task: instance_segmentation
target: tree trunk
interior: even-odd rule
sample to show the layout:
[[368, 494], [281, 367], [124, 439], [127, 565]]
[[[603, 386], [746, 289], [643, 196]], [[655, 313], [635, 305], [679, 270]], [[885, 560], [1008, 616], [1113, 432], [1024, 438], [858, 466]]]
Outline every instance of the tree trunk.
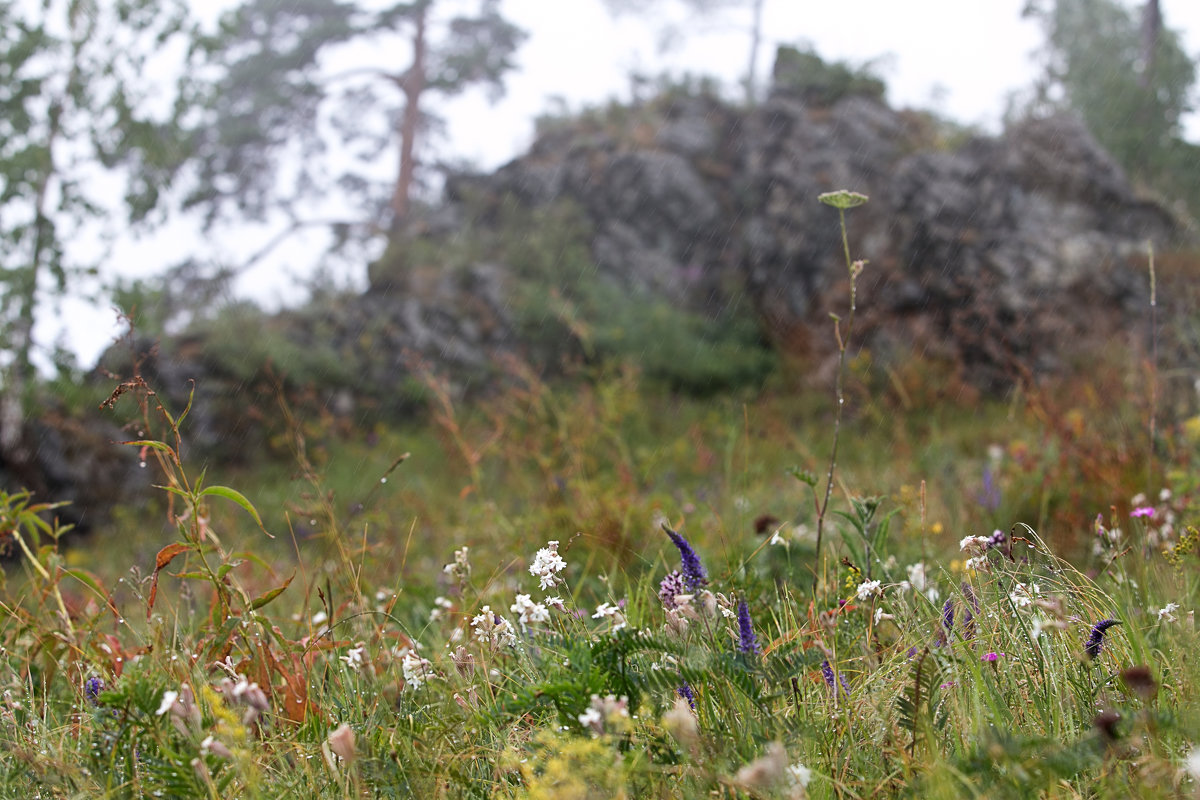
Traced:
[[1159, 0], [1147, 0], [1143, 14], [1141, 49], [1142, 71], [1139, 77], [1139, 85], [1144, 90], [1150, 89], [1153, 79], [1159, 37], [1162, 27], [1162, 18]]
[[746, 95], [747, 103], [752, 106], [757, 103], [757, 61], [762, 38], [762, 17], [765, 0], [753, 0], [753, 18], [751, 28], [751, 44], [748, 69], [746, 79]]
[[400, 124], [400, 159], [398, 176], [391, 203], [393, 214], [393, 229], [403, 222], [410, 210], [410, 196], [415, 173], [414, 146], [420, 123], [420, 97], [425, 88], [426, 30], [427, 4], [420, 4], [415, 11], [413, 39], [413, 62], [400, 83], [405, 97], [405, 104]]

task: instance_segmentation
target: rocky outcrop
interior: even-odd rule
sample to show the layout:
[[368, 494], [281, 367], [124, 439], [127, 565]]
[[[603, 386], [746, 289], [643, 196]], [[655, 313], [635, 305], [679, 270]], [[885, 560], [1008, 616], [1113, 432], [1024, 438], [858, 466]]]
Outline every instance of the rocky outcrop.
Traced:
[[[539, 349], [529, 338], [529, 296], [540, 297], [545, 306], [535, 308], [563, 345], [635, 302], [655, 313], [680, 311], [722, 325], [731, 308], [750, 307], [761, 330], [777, 349], [827, 364], [834, 347], [828, 313], [846, 311], [847, 277], [837, 212], [816, 200], [822, 192], [845, 189], [870, 195], [870, 203], [847, 213], [851, 254], [870, 261], [859, 283], [859, 327], [854, 341], [880, 361], [897, 363], [917, 352], [944, 360], [975, 385], [993, 387], [1061, 366], [1089, 341], [1141, 319], [1148, 290], [1141, 259], [1148, 241], [1162, 249], [1181, 234], [1165, 210], [1138, 197], [1118, 167], [1075, 118], [1060, 116], [1021, 122], [996, 138], [946, 130], [926, 114], [888, 108], [879, 83], [836, 70], [828, 75], [802, 57], [777, 70], [777, 89], [759, 107], [740, 109], [704, 93], [677, 92], [633, 108], [616, 108], [545, 127], [527, 154], [491, 174], [450, 176], [444, 203], [394, 237], [386, 255], [371, 267], [369, 290], [359, 297], [326, 298], [303, 309], [232, 325], [227, 318], [174, 343], [166, 342], [148, 366], [164, 369], [178, 401], [186, 398], [186, 377], [197, 378], [209, 416], [196, 418], [202, 443], [216, 447], [255, 442], [228, 421], [246, 418], [247, 397], [263, 398], [261, 365], [299, 385], [316, 385], [319, 408], [404, 412], [419, 398], [413, 387], [414, 363], [429, 362], [461, 393], [503, 377], [502, 358], [513, 353], [544, 366], [562, 351]], [[540, 255], [510, 241], [545, 236], [560, 217], [536, 215], [566, 205], [583, 217], [577, 232], [541, 244]], [[609, 288], [582, 298], [571, 294], [583, 274]], [[507, 229], [515, 210], [536, 221], [515, 235]], [[587, 263], [566, 262], [574, 235]]]
[[706, 313], [747, 292], [766, 331], [779, 347], [821, 358], [833, 345], [827, 313], [845, 309], [847, 276], [836, 211], [817, 203], [819, 193], [843, 188], [870, 195], [870, 203], [847, 214], [852, 254], [870, 260], [860, 284], [859, 306], [868, 348], [900, 358], [914, 351], [938, 355], [959, 366], [968, 380], [985, 385], [1003, 384], [1031, 371], [1053, 370], [1090, 336], [1129, 324], [1147, 306], [1144, 258], [1148, 241], [1162, 249], [1181, 235], [1168, 212], [1138, 197], [1119, 168], [1073, 116], [1022, 121], [998, 137], [972, 136], [953, 149], [939, 144], [926, 116], [890, 109], [873, 95], [844, 95], [828, 106], [813, 104], [811, 91], [777, 91], [762, 106], [743, 112], [706, 97], [677, 97], [645, 111], [639, 127], [556, 131], [537, 141], [530, 153], [491, 175], [450, 182], [450, 198], [511, 198], [534, 207], [568, 199], [584, 208], [595, 229], [590, 249], [599, 268], [629, 291], [648, 291]]

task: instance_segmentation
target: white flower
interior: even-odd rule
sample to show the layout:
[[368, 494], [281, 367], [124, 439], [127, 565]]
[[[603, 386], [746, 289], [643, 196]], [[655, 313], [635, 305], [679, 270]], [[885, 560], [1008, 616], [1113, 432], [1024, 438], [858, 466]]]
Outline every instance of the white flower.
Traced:
[[510, 607], [510, 611], [517, 615], [522, 625], [528, 625], [543, 622], [549, 620], [549, 612], [544, 604], [533, 602], [529, 594], [518, 594]]
[[430, 613], [430, 621], [433, 622], [443, 617], [445, 613], [453, 608], [453, 602], [442, 596], [437, 596], [434, 601], [434, 607]]
[[985, 552], [990, 541], [989, 537], [977, 536], [968, 536], [960, 540], [960, 551], [976, 554], [981, 554]]
[[989, 563], [985, 554], [968, 559], [964, 564], [964, 568], [968, 571], [972, 571], [985, 572], [989, 571]]
[[777, 545], [788, 546], [787, 540], [782, 537], [780, 530], [775, 530], [768, 541], [768, 545]]
[[1010, 595], [1010, 599], [1017, 608], [1024, 608], [1032, 605], [1034, 601], [1040, 592], [1040, 587], [1035, 583], [1028, 585], [1018, 582], [1014, 587]]
[[1170, 601], [1164, 608], [1157, 610], [1158, 618], [1160, 622], [1164, 621], [1169, 622], [1176, 622], [1177, 620], [1173, 612], [1177, 611], [1179, 608], [1179, 604]]
[[1200, 747], [1195, 747], [1190, 752], [1184, 761], [1184, 770], [1195, 780], [1200, 781]]
[[469, 575], [471, 570], [468, 557], [469, 555], [469, 549], [466, 545], [454, 551], [454, 562], [445, 565], [442, 571], [446, 574], [464, 581]]
[[874, 615], [874, 624], [878, 625], [882, 620], [895, 620], [895, 616], [889, 613], [885, 613], [882, 606], [876, 608]]
[[426, 659], [409, 650], [402, 659], [402, 669], [406, 685], [415, 690], [434, 676], [431, 667], [431, 663]]
[[585, 728], [593, 728], [597, 729], [603, 724], [603, 718], [601, 712], [596, 707], [591, 707], [583, 713], [579, 715], [578, 718], [580, 725]]
[[906, 567], [909, 585], [915, 590], [919, 592], [925, 591], [927, 584], [927, 572], [925, 564], [921, 561]]
[[167, 690], [164, 693], [159, 707], [155, 713], [156, 716], [161, 716], [167, 713], [174, 705], [179, 697], [179, 692]]
[[881, 581], [877, 580], [865, 581], [859, 584], [856, 590], [857, 597], [861, 601], [866, 600], [872, 596], [878, 596], [882, 594]]
[[562, 581], [557, 574], [566, 568], [566, 561], [557, 553], [558, 541], [549, 541], [546, 547], [538, 550], [533, 563], [529, 567], [530, 574], [539, 578], [541, 590], [545, 590], [554, 586]]
[[565, 601], [559, 596], [546, 597], [543, 602], [547, 606], [554, 608], [561, 612], [566, 612]]
[[596, 611], [592, 616], [593, 619], [600, 619], [607, 618], [611, 620], [612, 624], [612, 630], [615, 632], [625, 627], [627, 623], [620, 608], [605, 602], [596, 607]]
[[806, 788], [810, 781], [812, 776], [812, 770], [798, 762], [788, 767], [788, 775], [792, 781], [802, 787]]
[[472, 618], [472, 624], [476, 637], [482, 642], [492, 642], [496, 644], [515, 645], [516, 639], [511, 624], [504, 618], [493, 612], [488, 604], [481, 608], [480, 614]]
[[365, 650], [365, 645], [359, 644], [358, 646], [350, 649], [346, 655], [340, 657], [350, 669], [357, 670], [363, 665], [363, 654]]

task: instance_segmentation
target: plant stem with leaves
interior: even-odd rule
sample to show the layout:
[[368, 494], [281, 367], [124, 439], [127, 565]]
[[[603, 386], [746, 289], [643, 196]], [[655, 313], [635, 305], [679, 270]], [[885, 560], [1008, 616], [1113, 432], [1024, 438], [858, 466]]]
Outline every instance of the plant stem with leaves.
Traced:
[[831, 495], [836, 468], [839, 438], [843, 411], [845, 403], [844, 390], [845, 359], [848, 342], [852, 333], [856, 309], [856, 281], [867, 262], [862, 260], [851, 262], [845, 220], [845, 210], [864, 204], [868, 201], [868, 196], [843, 190], [824, 194], [817, 197], [821, 202], [838, 209], [844, 253], [849, 279], [850, 305], [845, 336], [843, 336], [840, 328], [841, 318], [831, 313], [834, 323], [834, 332], [838, 347], [838, 362], [835, 387], [836, 401], [833, 438], [824, 494], [817, 506], [817, 532], [813, 587], [815, 595], [821, 574], [821, 548], [825, 520]]

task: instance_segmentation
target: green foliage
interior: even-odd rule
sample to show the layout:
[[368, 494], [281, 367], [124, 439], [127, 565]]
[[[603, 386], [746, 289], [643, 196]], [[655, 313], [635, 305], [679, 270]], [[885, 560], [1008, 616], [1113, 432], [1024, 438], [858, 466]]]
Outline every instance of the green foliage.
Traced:
[[[187, 14], [182, 2], [159, 3], [154, 0], [123, 0], [97, 8], [78, 0], [36, 9], [10, 2], [0, 3], [0, 119], [5, 120], [0, 137], [0, 362], [5, 372], [0, 398], [0, 448], [20, 462], [25, 456], [17, 449], [21, 412], [33, 403], [34, 322], [46, 297], [77, 290], [97, 274], [102, 258], [81, 255], [70, 246], [74, 238], [101, 233], [121, 222], [144, 223], [159, 203], [161, 192], [170, 185], [178, 165], [177, 115], [154, 115], [147, 100], [150, 90], [144, 66], [178, 37]], [[124, 208], [115, 207], [93, 185], [97, 172], [125, 182]]]
[[[431, 1], [400, 3], [378, 10], [339, 0], [279, 3], [272, 0], [247, 0], [223, 16], [217, 31], [197, 36], [192, 51], [194, 77], [187, 81], [186, 93], [202, 111], [193, 127], [191, 146], [199, 172], [184, 206], [202, 209], [210, 225], [224, 216], [263, 221], [282, 210], [294, 231], [312, 226], [330, 228], [337, 241], [371, 238], [388, 229], [386, 196], [410, 187], [380, 181], [370, 167], [395, 143], [396, 121], [411, 106], [413, 126], [402, 126], [401, 158], [411, 159], [435, 117], [416, 106], [431, 94], [449, 96], [482, 85], [498, 96], [524, 34], [500, 15], [497, 2], [482, 0], [474, 14], [454, 14], [453, 4]], [[331, 53], [383, 37], [391, 41], [391, 52], [410, 50], [411, 64], [382, 63], [333, 75], [319, 68]], [[354, 166], [334, 165], [323, 157], [330, 144], [330, 128], [355, 159]], [[310, 209], [338, 194], [354, 212], [306, 216], [300, 209]]]
[[817, 107], [830, 107], [845, 97], [860, 96], [882, 101], [886, 93], [886, 83], [874, 73], [871, 63], [860, 66], [854, 66], [846, 62], [827, 62], [813, 51], [785, 45], [778, 47], [772, 77], [773, 90], [802, 97], [807, 103]]
[[527, 211], [513, 205], [501, 227], [502, 234], [498, 252], [516, 268], [515, 308], [520, 336], [547, 359], [563, 355], [562, 342], [571, 340], [589, 357], [636, 364], [644, 374], [680, 391], [703, 395], [760, 384], [775, 365], [775, 359], [749, 309], [734, 302], [714, 316], [707, 316], [628, 289], [600, 271], [589, 253], [590, 229], [580, 210], [564, 201], [547, 208]]
[[1066, 107], [1080, 114], [1095, 137], [1130, 174], [1174, 198], [1183, 197], [1195, 215], [1197, 207], [1195, 145], [1182, 139], [1182, 118], [1193, 108], [1196, 77], [1196, 60], [1185, 52], [1180, 32], [1163, 24], [1158, 31], [1153, 52], [1146, 52], [1146, 35], [1141, 10], [1136, 11], [1115, 0], [1053, 0], [1047, 9], [1035, 4], [1026, 13], [1039, 16], [1046, 31], [1046, 66], [1037, 101], [1052, 107]]

